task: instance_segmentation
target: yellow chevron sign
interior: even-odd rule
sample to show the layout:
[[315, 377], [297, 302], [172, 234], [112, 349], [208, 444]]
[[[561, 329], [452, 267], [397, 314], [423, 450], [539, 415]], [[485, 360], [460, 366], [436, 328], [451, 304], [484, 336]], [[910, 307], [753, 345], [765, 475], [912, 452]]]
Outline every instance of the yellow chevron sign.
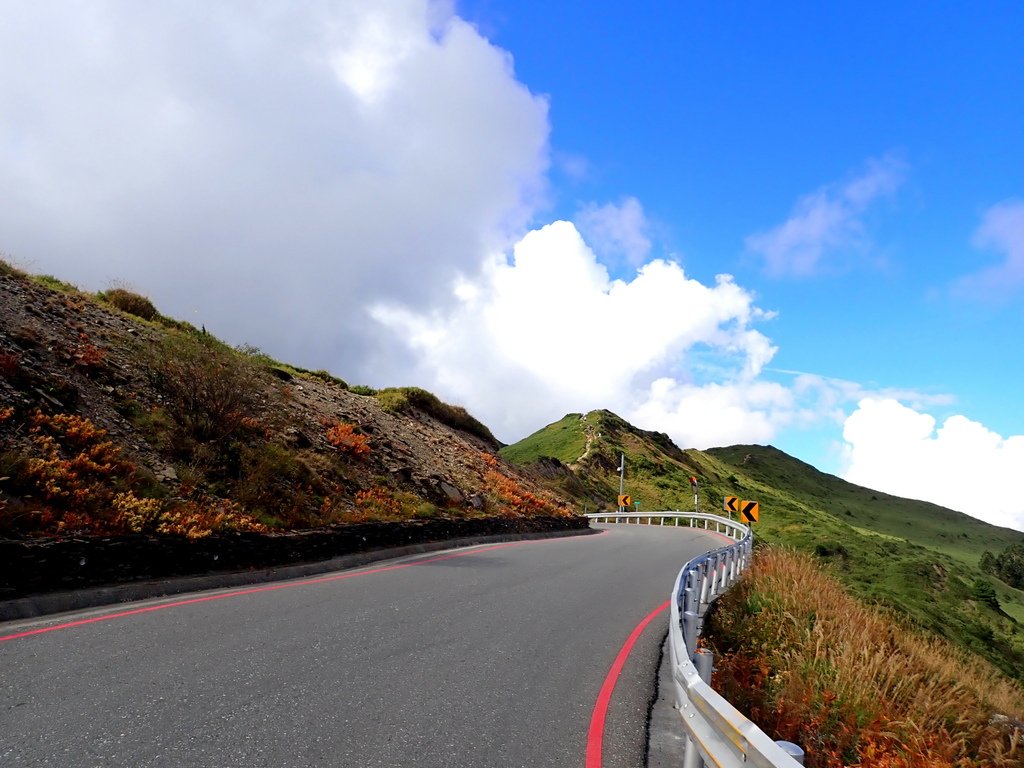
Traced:
[[618, 505], [621, 507], [628, 507], [632, 506], [632, 501], [631, 496], [625, 494], [618, 496]]
[[730, 513], [738, 512], [739, 508], [739, 498], [735, 496], [726, 496], [724, 499], [724, 510]]
[[759, 516], [759, 502], [755, 501], [743, 500], [740, 503], [740, 518], [741, 522], [748, 523], [758, 522]]

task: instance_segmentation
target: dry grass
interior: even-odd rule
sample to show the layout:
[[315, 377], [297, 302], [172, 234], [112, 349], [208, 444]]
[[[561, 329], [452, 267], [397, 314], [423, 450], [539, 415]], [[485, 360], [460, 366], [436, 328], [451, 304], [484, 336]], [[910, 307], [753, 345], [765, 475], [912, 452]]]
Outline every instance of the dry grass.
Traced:
[[709, 621], [707, 634], [721, 655], [716, 673], [715, 686], [771, 735], [799, 743], [807, 750], [807, 766], [1024, 766], [1024, 691], [989, 664], [945, 642], [903, 628], [895, 618], [854, 599], [808, 555], [768, 547], [758, 552], [752, 572], [718, 604]]

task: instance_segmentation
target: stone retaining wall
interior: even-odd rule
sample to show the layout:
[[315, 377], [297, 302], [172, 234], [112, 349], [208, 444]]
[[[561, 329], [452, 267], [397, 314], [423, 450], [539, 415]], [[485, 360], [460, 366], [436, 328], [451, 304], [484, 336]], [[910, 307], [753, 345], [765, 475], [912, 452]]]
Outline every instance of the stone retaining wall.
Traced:
[[589, 526], [586, 517], [532, 517], [518, 518], [439, 519], [393, 523], [371, 523], [344, 525], [306, 531], [264, 534], [246, 533], [220, 533], [196, 540], [173, 536], [141, 535], [18, 540], [0, 539], [0, 601], [31, 595], [155, 579], [267, 568], [326, 560], [354, 553], [460, 538], [494, 535], [582, 530]]

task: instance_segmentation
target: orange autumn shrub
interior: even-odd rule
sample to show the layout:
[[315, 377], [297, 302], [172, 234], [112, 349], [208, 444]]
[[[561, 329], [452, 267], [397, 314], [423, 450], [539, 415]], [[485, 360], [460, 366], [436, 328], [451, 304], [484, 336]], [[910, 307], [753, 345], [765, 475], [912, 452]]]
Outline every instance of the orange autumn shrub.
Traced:
[[[19, 472], [12, 480], [25, 500], [20, 505], [29, 509], [21, 515], [30, 521], [33, 533], [64, 535], [81, 533], [90, 534], [154, 533], [201, 538], [217, 531], [267, 531], [266, 526], [248, 514], [235, 502], [206, 496], [168, 501], [138, 496], [136, 480], [137, 468], [107, 436], [107, 432], [83, 417], [69, 414], [49, 415], [38, 410], [30, 419], [31, 450], [16, 463]], [[0, 410], [0, 422], [13, 415], [8, 407]]]
[[48, 415], [38, 410], [32, 417], [30, 432], [34, 449], [21, 465], [21, 474], [15, 480], [30, 491], [29, 495], [46, 504], [39, 511], [39, 519], [44, 531], [58, 532], [86, 530], [97, 532], [116, 532], [119, 527], [112, 513], [114, 499], [117, 494], [127, 490], [134, 479], [136, 467], [122, 455], [120, 448], [106, 438], [107, 433], [85, 418], [69, 414]]
[[246, 513], [240, 506], [231, 500], [208, 497], [203, 497], [196, 500], [187, 500], [171, 505], [160, 513], [155, 529], [158, 534], [183, 535], [190, 539], [204, 538], [215, 532], [236, 531], [267, 533], [267, 527]]
[[84, 332], [79, 335], [79, 342], [76, 346], [72, 354], [75, 364], [87, 370], [92, 370], [101, 368], [106, 357], [106, 352], [101, 348], [92, 343]]
[[551, 515], [558, 516], [567, 514], [566, 508], [547, 493], [536, 494], [523, 487], [520, 481], [501, 472], [501, 464], [495, 456], [481, 451], [480, 458], [488, 468], [483, 474], [484, 487], [489, 499], [497, 508], [500, 514], [512, 516], [523, 515]]
[[328, 442], [341, 453], [357, 458], [361, 458], [370, 454], [371, 450], [366, 436], [356, 431], [355, 425], [342, 422], [338, 422], [327, 429], [326, 435]]
[[357, 492], [355, 499], [356, 507], [356, 513], [350, 516], [351, 522], [363, 522], [371, 520], [395, 520], [404, 518], [402, 504], [390, 490], [379, 486], [376, 486]]

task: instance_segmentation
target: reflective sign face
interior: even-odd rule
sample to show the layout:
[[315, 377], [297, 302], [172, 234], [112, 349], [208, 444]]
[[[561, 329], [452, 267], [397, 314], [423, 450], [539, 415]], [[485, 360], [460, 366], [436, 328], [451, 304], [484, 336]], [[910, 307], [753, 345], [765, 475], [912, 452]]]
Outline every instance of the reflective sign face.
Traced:
[[739, 508], [739, 498], [735, 496], [726, 496], [724, 499], [724, 507], [725, 511], [732, 513], [738, 512]]
[[632, 505], [632, 498], [628, 495], [619, 495], [618, 498], [618, 506], [623, 507], [628, 507]]
[[757, 522], [759, 518], [759, 503], [755, 501], [742, 500], [740, 504], [740, 513], [741, 521], [747, 523]]

